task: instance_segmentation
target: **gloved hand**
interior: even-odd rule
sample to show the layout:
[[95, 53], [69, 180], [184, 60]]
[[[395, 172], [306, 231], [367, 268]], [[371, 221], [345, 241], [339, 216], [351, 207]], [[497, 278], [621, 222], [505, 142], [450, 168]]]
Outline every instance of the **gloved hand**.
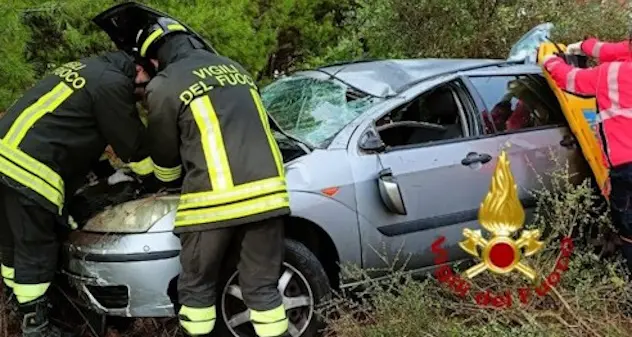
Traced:
[[112, 186], [113, 185], [123, 182], [131, 182], [135, 181], [135, 178], [130, 174], [131, 172], [132, 171], [126, 168], [121, 168], [123, 169], [118, 169], [115, 173], [108, 177], [108, 185]]
[[585, 55], [583, 52], [581, 48], [581, 43], [582, 45], [583, 41], [581, 41], [567, 45], [566, 52], [564, 53], [571, 55]]

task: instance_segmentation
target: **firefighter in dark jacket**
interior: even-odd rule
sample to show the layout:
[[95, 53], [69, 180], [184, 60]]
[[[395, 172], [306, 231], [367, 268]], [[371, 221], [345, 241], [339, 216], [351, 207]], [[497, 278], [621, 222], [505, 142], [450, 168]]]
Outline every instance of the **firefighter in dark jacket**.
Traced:
[[240, 64], [205, 49], [196, 36], [188, 33], [184, 27], [174, 20], [163, 17], [139, 32], [136, 42], [138, 55], [155, 66], [157, 73], [147, 85], [148, 129], [155, 177], [166, 183], [174, 181], [184, 173], [182, 192], [176, 216], [175, 232], [181, 239], [182, 247], [180, 260], [182, 268], [178, 284], [180, 324], [189, 336], [206, 336], [213, 330], [216, 316], [216, 287], [219, 269], [231, 239], [239, 233], [240, 243], [239, 281], [244, 300], [250, 310], [250, 317], [258, 337], [284, 336], [288, 329], [288, 320], [277, 286], [284, 254], [284, 231], [282, 217], [290, 213], [281, 154], [270, 128], [267, 115], [252, 77]]
[[69, 224], [66, 203], [86, 177], [92, 165], [97, 162], [108, 144], [139, 175], [151, 174], [152, 166], [143, 142], [145, 130], [135, 106], [142, 89], [142, 83], [149, 79], [143, 68], [135, 64], [133, 58], [122, 52], [112, 52], [105, 55], [82, 59], [64, 64], [45, 77], [12, 105], [0, 120], [0, 241], [2, 252], [2, 274], [6, 290], [14, 297], [24, 318], [22, 326], [23, 336], [35, 337], [46, 336], [63, 336], [61, 330], [48, 322], [49, 305], [46, 294], [56, 271], [60, 243], [56, 233]]

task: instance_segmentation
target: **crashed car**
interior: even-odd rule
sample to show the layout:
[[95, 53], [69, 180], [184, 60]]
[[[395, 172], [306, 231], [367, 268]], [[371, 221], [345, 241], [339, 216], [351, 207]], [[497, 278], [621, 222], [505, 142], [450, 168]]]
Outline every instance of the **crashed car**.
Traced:
[[[292, 214], [285, 218], [286, 238], [286, 257], [279, 284], [290, 321], [291, 336], [315, 336], [320, 325], [314, 308], [329, 297], [332, 290], [348, 287], [354, 284], [340, 278], [340, 265], [351, 264], [373, 270], [371, 276], [382, 277], [390, 257], [406, 257], [408, 271], [424, 273], [435, 267], [430, 245], [441, 235], [451, 263], [470, 257], [458, 245], [464, 228], [479, 229], [477, 217], [479, 206], [487, 192], [500, 150], [506, 150], [519, 191], [519, 197], [528, 214], [536, 205], [527, 190], [540, 188], [538, 179], [556, 166], [550, 154], [568, 163], [579, 181], [591, 175], [590, 171], [566, 123], [561, 106], [537, 65], [526, 62], [480, 59], [410, 59], [348, 62], [297, 72], [276, 80], [262, 89], [262, 99], [271, 118], [281, 129], [275, 134], [284, 158]], [[71, 234], [64, 247], [64, 273], [79, 291], [84, 304], [103, 315], [131, 317], [170, 317], [175, 315], [173, 303], [177, 301], [176, 283], [179, 272], [179, 240], [172, 232], [178, 197], [177, 191], [161, 195], [136, 195], [126, 182], [113, 189], [99, 184], [88, 187], [74, 197], [88, 205], [77, 210], [89, 210], [88, 215], [76, 217], [82, 228]], [[255, 336], [238, 285], [234, 256], [228, 256], [218, 291], [219, 328], [234, 336]]]

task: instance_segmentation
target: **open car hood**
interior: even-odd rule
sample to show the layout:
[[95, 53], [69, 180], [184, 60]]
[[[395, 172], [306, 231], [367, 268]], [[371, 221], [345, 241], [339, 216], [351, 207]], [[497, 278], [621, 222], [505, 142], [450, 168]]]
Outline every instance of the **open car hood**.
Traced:
[[213, 47], [201, 36], [181, 21], [167, 14], [141, 4], [134, 2], [127, 2], [112, 7], [94, 17], [92, 21], [109, 35], [118, 48], [132, 54], [134, 47], [137, 32], [151, 22], [156, 22], [157, 17], [166, 17], [177, 21], [202, 42], [208, 50], [218, 54]]

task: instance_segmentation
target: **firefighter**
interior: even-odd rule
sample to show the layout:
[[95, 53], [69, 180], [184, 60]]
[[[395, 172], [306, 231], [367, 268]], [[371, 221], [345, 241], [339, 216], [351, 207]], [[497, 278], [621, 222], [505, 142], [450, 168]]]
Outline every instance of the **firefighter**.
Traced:
[[282, 217], [290, 213], [282, 157], [269, 125], [267, 115], [252, 77], [239, 63], [206, 50], [196, 35], [171, 18], [161, 17], [138, 32], [136, 42], [138, 56], [154, 64], [156, 74], [147, 86], [148, 126], [155, 177], [166, 183], [175, 181], [184, 173], [182, 192], [177, 212], [174, 231], [180, 238], [182, 246], [180, 260], [182, 269], [178, 283], [179, 307], [178, 314], [181, 327], [189, 336], [206, 336], [213, 330], [216, 317], [216, 288], [220, 267], [232, 238], [240, 239], [239, 283], [257, 335], [261, 337], [283, 336], [288, 332], [288, 320], [277, 285], [284, 256], [284, 230]]
[[148, 81], [148, 76], [142, 67], [135, 65], [133, 58], [123, 52], [112, 52], [103, 55], [82, 59], [64, 64], [42, 79], [11, 106], [0, 120], [0, 213], [7, 221], [0, 221], [0, 233], [2, 253], [2, 275], [5, 287], [23, 315], [22, 335], [32, 337], [65, 336], [61, 329], [49, 322], [49, 303], [47, 291], [56, 272], [60, 245], [58, 234], [61, 228], [68, 228], [69, 217], [66, 205], [69, 198], [84, 180], [92, 164], [96, 163], [108, 144], [140, 175], [150, 175], [152, 166], [143, 142], [145, 131], [135, 105], [143, 91], [143, 83]]
[[613, 222], [617, 228], [622, 241], [621, 250], [627, 261], [628, 267], [632, 272], [632, 134], [630, 130], [632, 126], [632, 78], [628, 74], [632, 73], [632, 63], [620, 61], [624, 54], [617, 52], [619, 56], [610, 50], [614, 50], [614, 45], [602, 45], [600, 52], [595, 40], [587, 40], [581, 44], [581, 48], [589, 54], [599, 57], [601, 62], [598, 66], [590, 68], [577, 68], [565, 63], [564, 59], [556, 55], [547, 56], [542, 62], [545, 69], [550, 73], [552, 78], [561, 89], [570, 93], [582, 96], [596, 97], [598, 113], [598, 130], [604, 163], [609, 169], [610, 189], [610, 205]]

